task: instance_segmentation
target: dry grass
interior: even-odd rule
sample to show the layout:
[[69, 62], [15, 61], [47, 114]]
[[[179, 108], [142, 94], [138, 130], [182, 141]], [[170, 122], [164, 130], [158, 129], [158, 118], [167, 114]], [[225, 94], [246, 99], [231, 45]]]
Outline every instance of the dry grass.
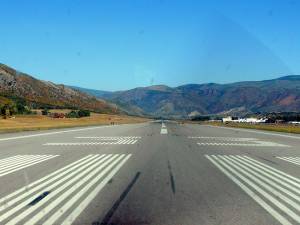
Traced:
[[218, 126], [231, 127], [239, 128], [254, 129], [271, 131], [280, 132], [293, 133], [300, 134], [300, 127], [299, 125], [285, 124], [256, 124], [238, 123], [231, 123], [225, 124], [221, 122], [208, 122], [204, 124], [206, 124]]
[[139, 123], [149, 121], [148, 119], [144, 118], [127, 116], [123, 115], [116, 115], [100, 114], [92, 113], [90, 117], [76, 118], [62, 118], [58, 119], [40, 115], [21, 115], [14, 118], [4, 119], [0, 119], [0, 133], [8, 132], [12, 132], [32, 130], [43, 130], [57, 128], [62, 128], [83, 126], [100, 125], [107, 125], [112, 123], [117, 124]]

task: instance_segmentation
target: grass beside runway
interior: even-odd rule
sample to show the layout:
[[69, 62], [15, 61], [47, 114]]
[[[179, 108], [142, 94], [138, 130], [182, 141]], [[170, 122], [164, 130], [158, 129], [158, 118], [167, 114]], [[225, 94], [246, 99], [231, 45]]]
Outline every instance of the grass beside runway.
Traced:
[[254, 129], [261, 130], [271, 131], [280, 132], [291, 133], [300, 134], [300, 127], [299, 125], [285, 124], [257, 124], [239, 123], [227, 123], [227, 124], [220, 122], [204, 122], [206, 123], [201, 123], [203, 124], [217, 126], [229, 127], [238, 128]]
[[112, 123], [116, 124], [120, 124], [139, 123], [149, 121], [149, 119], [144, 118], [121, 115], [117, 115], [101, 114], [92, 113], [90, 117], [74, 118], [52, 118], [47, 116], [37, 115], [19, 115], [14, 118], [4, 119], [0, 119], [0, 133], [14, 132], [23, 131], [46, 130], [48, 129], [63, 128], [86, 126], [108, 125]]

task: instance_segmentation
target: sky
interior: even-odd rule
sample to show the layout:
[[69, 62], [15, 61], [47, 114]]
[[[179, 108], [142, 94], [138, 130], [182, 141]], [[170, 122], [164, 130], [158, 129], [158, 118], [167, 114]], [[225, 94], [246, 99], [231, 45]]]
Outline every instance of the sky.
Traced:
[[1, 0], [0, 27], [0, 62], [40, 79], [63, 84], [108, 91], [124, 90], [136, 87], [163, 84], [173, 87], [191, 83], [226, 83], [240, 81], [271, 79], [290, 74], [300, 74], [300, 0], [206, 0], [79, 0]]

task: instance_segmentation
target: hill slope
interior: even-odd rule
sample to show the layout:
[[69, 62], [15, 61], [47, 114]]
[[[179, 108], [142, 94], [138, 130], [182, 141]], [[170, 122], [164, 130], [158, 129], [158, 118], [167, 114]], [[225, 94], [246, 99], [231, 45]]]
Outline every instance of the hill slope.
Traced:
[[[213, 83], [203, 84], [189, 84], [173, 88], [165, 86], [153, 86], [133, 89], [126, 91], [116, 92], [105, 95], [106, 98], [121, 105], [134, 115], [137, 111], [140, 114], [145, 114], [160, 117], [170, 117], [177, 118], [186, 117], [192, 114], [226, 114], [241, 115], [253, 112], [294, 111], [300, 111], [300, 76], [294, 75], [271, 80], [260, 81], [240, 82], [228, 84], [217, 84]], [[130, 110], [134, 107], [134, 111]]]
[[102, 112], [117, 112], [116, 108], [110, 105], [103, 100], [96, 99], [95, 97], [70, 88], [63, 85], [58, 85], [51, 82], [38, 80], [24, 73], [19, 72], [14, 69], [7, 66], [3, 64], [0, 64], [0, 94], [2, 97], [2, 103], [6, 98], [17, 97], [23, 99], [30, 103], [32, 105], [37, 105], [53, 107], [72, 108], [77, 108], [88, 109], [93, 111]]

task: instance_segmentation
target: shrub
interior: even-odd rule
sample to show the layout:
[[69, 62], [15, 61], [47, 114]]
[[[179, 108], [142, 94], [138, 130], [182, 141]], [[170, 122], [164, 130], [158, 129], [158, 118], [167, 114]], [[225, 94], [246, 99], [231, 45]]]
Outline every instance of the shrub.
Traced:
[[72, 110], [72, 111], [66, 114], [66, 118], [79, 118], [78, 113], [76, 111]]
[[78, 112], [78, 116], [81, 117], [89, 117], [90, 115], [90, 111], [88, 110], [79, 110]]
[[42, 110], [42, 115], [48, 115], [49, 112], [50, 111], [46, 108]]
[[73, 110], [65, 115], [67, 116], [65, 117], [70, 118], [74, 118], [89, 117], [90, 115], [90, 111], [88, 110], [79, 110], [77, 111]]

